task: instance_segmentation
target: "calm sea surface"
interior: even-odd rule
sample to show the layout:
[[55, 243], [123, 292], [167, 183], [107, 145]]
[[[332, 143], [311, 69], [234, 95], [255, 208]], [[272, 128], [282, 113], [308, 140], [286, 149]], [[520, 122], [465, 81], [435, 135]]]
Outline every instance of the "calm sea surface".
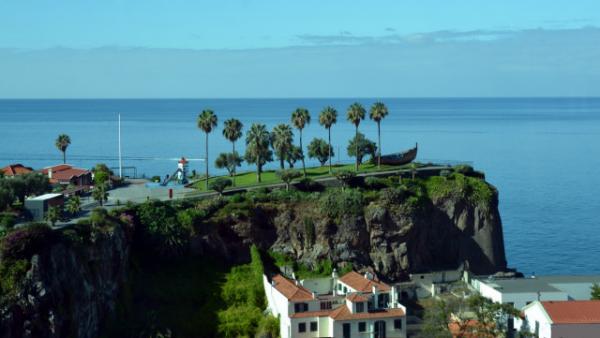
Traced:
[[[383, 152], [401, 151], [419, 143], [419, 160], [471, 161], [475, 167], [486, 172], [488, 180], [498, 187], [509, 264], [526, 273], [548, 274], [559, 273], [600, 273], [600, 99], [388, 99], [384, 100], [391, 112], [382, 125]], [[353, 135], [353, 126], [345, 120], [345, 109], [354, 100], [346, 99], [262, 99], [206, 100], [0, 100], [0, 165], [17, 162], [37, 168], [58, 163], [62, 159], [53, 142], [60, 132], [70, 135], [72, 143], [67, 152], [68, 162], [81, 167], [91, 167], [100, 161], [116, 167], [117, 143], [117, 113], [121, 113], [124, 165], [136, 167], [139, 175], [170, 175], [176, 167], [176, 158], [183, 156], [200, 160], [204, 154], [204, 136], [196, 127], [196, 116], [202, 108], [210, 107], [218, 114], [220, 126], [210, 137], [210, 164], [219, 152], [229, 151], [231, 146], [221, 135], [221, 122], [230, 117], [240, 118], [247, 128], [252, 122], [266, 123], [269, 128], [278, 123], [289, 123], [290, 112], [299, 105], [311, 110], [313, 120], [304, 133], [305, 146], [314, 137], [326, 137], [326, 131], [318, 125], [317, 113], [326, 105], [332, 105], [340, 111], [340, 119], [331, 132], [337, 161], [349, 161], [345, 149], [349, 138]], [[376, 140], [375, 124], [367, 119], [359, 127], [371, 139]], [[203, 171], [203, 161], [191, 161], [192, 169]], [[367, 107], [374, 99], [359, 99]], [[243, 151], [243, 139], [237, 148]]]

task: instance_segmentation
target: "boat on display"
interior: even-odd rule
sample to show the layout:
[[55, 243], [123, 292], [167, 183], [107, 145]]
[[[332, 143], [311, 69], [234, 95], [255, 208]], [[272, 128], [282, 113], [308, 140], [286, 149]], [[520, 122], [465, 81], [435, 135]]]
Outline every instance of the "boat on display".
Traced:
[[381, 156], [381, 164], [390, 165], [400, 165], [407, 164], [411, 162], [416, 158], [418, 150], [418, 144], [416, 144], [415, 147], [410, 149], [403, 152], [395, 153]]

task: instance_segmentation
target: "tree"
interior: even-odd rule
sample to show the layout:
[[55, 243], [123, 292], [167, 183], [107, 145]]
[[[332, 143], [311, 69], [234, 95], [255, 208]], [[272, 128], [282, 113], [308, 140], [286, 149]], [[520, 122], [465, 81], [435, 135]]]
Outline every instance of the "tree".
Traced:
[[63, 156], [63, 163], [66, 163], [66, 151], [68, 147], [71, 143], [70, 137], [68, 135], [64, 134], [60, 134], [57, 138], [55, 142], [55, 145], [58, 150], [62, 152]]
[[93, 227], [97, 227], [103, 225], [106, 221], [108, 215], [107, 211], [103, 208], [97, 207], [92, 210], [90, 214], [90, 220], [92, 224]]
[[302, 155], [300, 148], [298, 146], [292, 145], [287, 154], [286, 155], [286, 161], [288, 162], [289, 168], [294, 168], [294, 164], [299, 160], [301, 159]]
[[470, 297], [467, 301], [469, 308], [474, 314], [478, 325], [473, 329], [477, 329], [477, 334], [483, 337], [501, 337], [507, 330], [508, 320], [512, 317], [516, 317], [520, 315], [520, 311], [510, 304], [496, 303], [478, 294]]
[[308, 157], [317, 159], [320, 162], [321, 166], [325, 165], [330, 158], [334, 155], [332, 149], [328, 143], [324, 139], [318, 138], [314, 138], [311, 142], [308, 147]]
[[92, 192], [92, 197], [101, 204], [99, 205], [103, 207], [104, 203], [108, 200], [108, 195], [109, 195], [107, 191], [108, 189], [106, 184], [101, 184], [95, 186]]
[[591, 288], [591, 300], [600, 300], [600, 284], [596, 283], [594, 283]]
[[388, 109], [383, 102], [377, 102], [372, 105], [369, 116], [371, 120], [375, 121], [377, 123], [378, 143], [377, 162], [378, 168], [380, 168], [381, 160], [381, 148], [380, 125], [381, 121], [388, 115]]
[[[235, 147], [235, 142], [241, 137], [243, 133], [242, 134], [243, 125], [241, 121], [237, 119], [232, 118], [225, 121], [224, 123], [223, 136], [232, 143], [232, 154], [237, 154]], [[235, 177], [236, 169], [234, 166], [233, 170], [232, 178], [232, 183], [235, 187]]]
[[[365, 109], [360, 103], [356, 102], [349, 106], [347, 113], [347, 120], [352, 123], [355, 127], [355, 139], [358, 139], [358, 129], [360, 122], [364, 119], [365, 115]], [[359, 156], [356, 156], [355, 170], [358, 171], [360, 162], [359, 160]], [[359, 154], [359, 144], [355, 142], [355, 154]]]
[[57, 206], [53, 206], [48, 209], [48, 210], [45, 216], [46, 221], [47, 221], [52, 225], [50, 226], [55, 226], [56, 222], [61, 219], [61, 209]]
[[285, 124], [277, 124], [271, 133], [271, 144], [275, 154], [280, 162], [280, 169], [283, 170], [284, 168], [284, 162], [293, 144], [293, 133], [292, 129], [289, 125]]
[[113, 172], [108, 168], [106, 164], [100, 163], [99, 162], [92, 170], [93, 175], [94, 173], [94, 185], [108, 184], [111, 176], [113, 175]]
[[329, 173], [332, 174], [332, 163], [331, 159], [334, 155], [333, 153], [333, 149], [331, 146], [331, 128], [337, 121], [337, 113], [336, 109], [330, 106], [326, 106], [321, 112], [319, 116], [319, 123], [328, 130], [328, 143], [330, 151], [329, 152]]
[[232, 181], [230, 179], [222, 177], [219, 177], [211, 181], [209, 185], [210, 189], [214, 190], [219, 193], [220, 196], [222, 196], [225, 189], [230, 186], [232, 185]]
[[66, 209], [73, 217], [81, 211], [81, 200], [79, 196], [74, 196], [70, 197], [65, 206], [66, 206]]
[[352, 157], [356, 157], [356, 163], [361, 164], [365, 155], [369, 155], [374, 158], [377, 148], [376, 144], [372, 141], [368, 139], [361, 133], [357, 133], [356, 138], [351, 139], [347, 148], [348, 155]]
[[293, 126], [299, 130], [299, 145], [302, 163], [304, 176], [306, 177], [306, 172], [304, 156], [302, 142], [302, 133], [305, 126], [310, 123], [311, 117], [310, 119], [310, 114], [308, 110], [304, 108], [298, 108], [292, 113], [291, 120]]
[[269, 149], [270, 137], [265, 125], [254, 123], [246, 135], [246, 147], [245, 160], [250, 164], [255, 164], [257, 168], [257, 182], [261, 183], [261, 178], [262, 168], [267, 162], [272, 161], [272, 151]]
[[289, 191], [290, 186], [292, 181], [297, 178], [301, 176], [302, 176], [302, 174], [295, 170], [282, 170], [277, 172], [277, 174], [284, 183], [285, 183], [286, 187], [286, 191]]
[[335, 178], [339, 180], [342, 185], [342, 191], [345, 191], [345, 189], [351, 182], [355, 177], [357, 175], [353, 172], [348, 170], [341, 170], [336, 172], [335, 173]]
[[[240, 166], [243, 160], [236, 151], [235, 153], [220, 153], [215, 162], [215, 166], [219, 169], [226, 169], [231, 177], [234, 177], [236, 168]], [[233, 185], [233, 180], [232, 183]]]
[[212, 110], [208, 109], [204, 109], [199, 115], [197, 121], [198, 128], [205, 132], [205, 158], [206, 180], [206, 188], [208, 191], [209, 173], [209, 165], [208, 148], [209, 150], [208, 143], [208, 136], [217, 125], [217, 117]]

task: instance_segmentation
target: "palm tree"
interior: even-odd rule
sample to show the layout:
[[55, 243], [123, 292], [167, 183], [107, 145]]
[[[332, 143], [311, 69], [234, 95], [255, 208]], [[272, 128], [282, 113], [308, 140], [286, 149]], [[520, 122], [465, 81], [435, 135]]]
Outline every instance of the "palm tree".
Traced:
[[70, 137], [68, 135], [64, 134], [60, 134], [57, 138], [55, 142], [55, 147], [56, 145], [57, 149], [61, 151], [63, 155], [63, 163], [66, 164], [66, 151], [68, 147], [71, 143]]
[[380, 168], [381, 160], [381, 147], [380, 128], [380, 124], [381, 120], [385, 118], [388, 114], [388, 110], [384, 103], [380, 102], [375, 102], [372, 106], [370, 110], [370, 114], [369, 115], [371, 120], [375, 121], [377, 124], [378, 139], [378, 143], [377, 162], [378, 168]]
[[322, 111], [319, 116], [319, 123], [328, 130], [329, 156], [329, 174], [333, 173], [332, 172], [332, 167], [331, 156], [332, 152], [331, 141], [331, 126], [337, 122], [337, 113], [336, 109], [330, 106], [326, 106]]
[[308, 110], [304, 108], [298, 108], [292, 113], [291, 120], [292, 124], [299, 130], [299, 137], [300, 145], [299, 145], [301, 153], [301, 157], [303, 169], [303, 174], [306, 178], [306, 173], [304, 156], [302, 144], [302, 132], [305, 126], [310, 123], [310, 114]]
[[278, 158], [280, 162], [280, 170], [286, 169], [284, 167], [284, 163], [288, 154], [292, 147], [293, 143], [293, 131], [290, 125], [284, 124], [279, 124], [275, 126], [271, 134], [271, 144], [274, 150], [275, 154]]
[[98, 185], [96, 185], [92, 191], [92, 196], [95, 200], [99, 202], [100, 206], [103, 206], [104, 204], [108, 199], [108, 191], [107, 193], [108, 188], [106, 183]]
[[[348, 108], [347, 113], [347, 120], [351, 122], [351, 123], [355, 125], [355, 139], [359, 138], [358, 137], [358, 127], [360, 123], [364, 118], [366, 112], [364, 107], [359, 103], [355, 102]], [[355, 166], [355, 170], [358, 171], [359, 167], [359, 160], [357, 155]], [[356, 154], [359, 154], [358, 143], [356, 143]]]
[[[232, 154], [236, 154], [235, 147], [235, 143], [242, 135], [243, 123], [239, 120], [234, 118], [230, 118], [224, 122], [223, 136], [232, 143]], [[235, 178], [236, 170], [235, 165], [233, 169], [232, 182], [233, 186], [235, 186]]]
[[79, 196], [74, 196], [70, 197], [65, 206], [67, 210], [73, 217], [81, 211], [81, 201]]
[[208, 184], [209, 176], [209, 170], [208, 147], [208, 136], [211, 131], [217, 126], [217, 117], [212, 110], [208, 109], [204, 109], [198, 117], [197, 122], [198, 127], [205, 132], [206, 137], [205, 146], [205, 156], [206, 178], [206, 190], [210, 189], [209, 188]]
[[262, 166], [268, 161], [272, 160], [272, 153], [269, 148], [270, 136], [265, 125], [254, 123], [246, 134], [246, 151], [245, 156], [247, 163], [256, 164], [257, 168], [257, 182], [261, 183], [261, 178]]

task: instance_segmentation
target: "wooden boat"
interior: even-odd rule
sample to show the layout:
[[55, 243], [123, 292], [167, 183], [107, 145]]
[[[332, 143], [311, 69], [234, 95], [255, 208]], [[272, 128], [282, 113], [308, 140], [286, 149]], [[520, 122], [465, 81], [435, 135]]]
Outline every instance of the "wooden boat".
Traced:
[[407, 164], [411, 162], [416, 159], [418, 148], [418, 144], [416, 144], [414, 148], [408, 150], [403, 152], [385, 155], [381, 155], [381, 164], [390, 165], [400, 165]]

